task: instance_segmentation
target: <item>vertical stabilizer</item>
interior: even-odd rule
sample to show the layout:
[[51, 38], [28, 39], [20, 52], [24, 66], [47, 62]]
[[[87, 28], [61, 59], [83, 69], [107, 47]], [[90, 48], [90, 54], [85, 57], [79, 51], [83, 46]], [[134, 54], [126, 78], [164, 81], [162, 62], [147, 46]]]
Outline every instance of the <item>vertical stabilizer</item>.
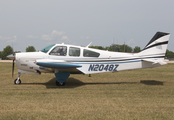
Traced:
[[137, 54], [139, 54], [143, 57], [150, 58], [164, 58], [165, 56], [165, 55], [167, 48], [168, 42], [170, 35], [169, 33], [157, 32], [154, 36], [145, 47], [140, 53]]

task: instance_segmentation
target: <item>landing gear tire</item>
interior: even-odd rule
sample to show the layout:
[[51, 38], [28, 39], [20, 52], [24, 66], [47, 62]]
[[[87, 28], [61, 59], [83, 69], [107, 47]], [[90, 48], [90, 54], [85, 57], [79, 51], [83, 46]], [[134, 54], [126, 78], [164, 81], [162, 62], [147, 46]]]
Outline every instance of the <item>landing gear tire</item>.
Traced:
[[15, 79], [14, 84], [21, 84], [21, 80], [19, 79]]
[[56, 81], [56, 85], [59, 86], [64, 86], [65, 84], [65, 82], [60, 82]]

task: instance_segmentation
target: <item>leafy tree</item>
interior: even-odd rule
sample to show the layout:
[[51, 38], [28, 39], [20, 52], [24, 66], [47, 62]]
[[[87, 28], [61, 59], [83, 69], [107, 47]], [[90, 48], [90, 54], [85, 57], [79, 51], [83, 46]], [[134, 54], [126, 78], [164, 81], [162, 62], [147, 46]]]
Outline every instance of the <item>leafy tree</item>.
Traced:
[[21, 51], [15, 51], [15, 53], [21, 53]]
[[171, 51], [170, 51], [167, 49], [165, 57], [168, 58], [174, 58], [174, 53]]
[[118, 52], [132, 52], [132, 47], [129, 46], [125, 44], [121, 45], [118, 45]]
[[141, 50], [141, 48], [137, 46], [136, 45], [133, 51], [135, 53], [142, 51]]
[[109, 51], [113, 51], [118, 52], [119, 50], [118, 46], [120, 46], [116, 44], [112, 44], [112, 45], [109, 46], [111, 47], [107, 47], [108, 52]]
[[88, 48], [100, 49], [101, 50], [105, 50], [105, 48], [101, 46], [91, 46]]
[[11, 55], [9, 54], [13, 54], [13, 48], [12, 47], [8, 45], [5, 49], [4, 47], [4, 50], [2, 52], [2, 59], [5, 60], [10, 60], [5, 56]]
[[2, 52], [0, 50], [0, 59], [2, 59]]
[[34, 47], [33, 46], [29, 46], [26, 48], [26, 52], [35, 52], [36, 51]]
[[90, 46], [90, 48], [93, 48], [98, 49], [111, 51], [120, 52], [132, 52], [132, 47], [129, 46], [124, 44], [123, 45], [113, 44], [108, 47], [96, 46]]
[[107, 50], [110, 51], [115, 51], [113, 49], [113, 45], [109, 45], [111, 46], [107, 47]]

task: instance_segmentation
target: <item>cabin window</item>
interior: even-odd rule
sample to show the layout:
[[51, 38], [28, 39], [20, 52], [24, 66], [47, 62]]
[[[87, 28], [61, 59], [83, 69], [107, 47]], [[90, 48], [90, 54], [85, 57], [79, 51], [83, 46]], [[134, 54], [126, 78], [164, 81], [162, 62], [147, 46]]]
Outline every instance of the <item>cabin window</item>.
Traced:
[[96, 52], [84, 49], [83, 52], [83, 56], [86, 57], [99, 57], [100, 54]]
[[72, 47], [70, 47], [69, 50], [69, 56], [79, 57], [80, 55], [80, 48]]
[[66, 56], [67, 52], [67, 47], [65, 46], [58, 46], [54, 48], [50, 53], [50, 55], [62, 56]]

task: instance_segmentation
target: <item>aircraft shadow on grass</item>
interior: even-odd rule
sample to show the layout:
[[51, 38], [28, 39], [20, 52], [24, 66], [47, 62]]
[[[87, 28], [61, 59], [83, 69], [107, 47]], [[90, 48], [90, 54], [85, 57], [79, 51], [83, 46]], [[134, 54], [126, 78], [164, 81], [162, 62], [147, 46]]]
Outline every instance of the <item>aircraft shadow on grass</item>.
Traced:
[[164, 82], [153, 80], [141, 80], [140, 83], [142, 83], [146, 85], [163, 85]]
[[56, 78], [52, 78], [51, 80], [45, 83], [21, 83], [24, 85], [43, 85], [47, 86], [45, 87], [49, 89], [51, 88], [52, 89], [56, 88], [54, 89], [61, 88], [74, 88], [86, 85], [102, 85], [117, 84], [137, 84], [141, 83], [147, 85], [163, 85], [163, 82], [154, 80], [142, 80], [139, 82], [93, 82], [85, 83], [79, 80], [74, 78], [70, 78], [66, 81], [66, 85], [64, 86], [56, 86]]

